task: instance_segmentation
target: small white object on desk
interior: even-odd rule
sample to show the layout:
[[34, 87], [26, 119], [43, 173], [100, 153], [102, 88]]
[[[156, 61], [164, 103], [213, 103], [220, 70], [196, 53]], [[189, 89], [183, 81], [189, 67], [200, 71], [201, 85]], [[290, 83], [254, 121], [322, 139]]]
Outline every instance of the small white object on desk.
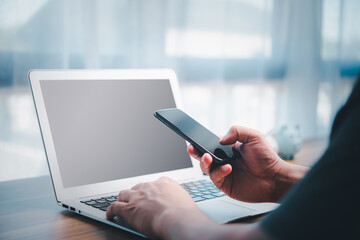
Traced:
[[266, 137], [271, 146], [278, 154], [282, 159], [287, 160], [294, 159], [294, 155], [302, 148], [303, 143], [300, 132], [300, 128], [299, 125], [292, 127], [285, 125], [284, 125], [277, 130], [275, 130], [275, 129], [266, 135]]
[[303, 141], [302, 140], [300, 132], [300, 128], [299, 125], [294, 126], [296, 127], [291, 127], [284, 125], [279, 130], [276, 135], [276, 140], [278, 147], [278, 152], [279, 156], [285, 160], [288, 160], [293, 159], [295, 154], [301, 149]]

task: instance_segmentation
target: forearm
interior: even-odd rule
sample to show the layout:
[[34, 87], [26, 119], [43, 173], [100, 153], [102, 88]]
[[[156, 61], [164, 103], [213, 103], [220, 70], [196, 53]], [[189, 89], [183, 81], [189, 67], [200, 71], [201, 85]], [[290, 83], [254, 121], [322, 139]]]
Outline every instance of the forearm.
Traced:
[[205, 239], [210, 240], [235, 239], [239, 240], [244, 239], [250, 240], [249, 239], [265, 240], [269, 239], [265, 234], [260, 228], [258, 224], [218, 224], [212, 221], [204, 221], [194, 216], [189, 220], [181, 219], [168, 225], [167, 233], [164, 235], [164, 239]]
[[162, 239], [170, 239], [174, 240], [181, 239], [205, 239], [209, 240], [226, 239], [254, 239], [265, 240], [269, 239], [261, 229], [260, 230], [259, 224], [218, 224], [211, 220], [198, 209], [194, 211], [194, 208], [190, 211], [184, 209], [180, 211], [177, 209], [169, 209], [164, 211], [155, 222], [157, 231]]
[[207, 236], [208, 228], [213, 229], [217, 224], [204, 215], [199, 209], [189, 211], [184, 209], [169, 209], [165, 211], [154, 221], [155, 223], [154, 229], [156, 229], [160, 236], [164, 239], [198, 239], [198, 235], [203, 231]]
[[276, 202], [280, 201], [283, 196], [301, 179], [302, 179], [309, 169], [309, 167], [307, 167], [283, 161], [280, 169], [277, 174], [276, 174], [274, 183], [273, 200]]

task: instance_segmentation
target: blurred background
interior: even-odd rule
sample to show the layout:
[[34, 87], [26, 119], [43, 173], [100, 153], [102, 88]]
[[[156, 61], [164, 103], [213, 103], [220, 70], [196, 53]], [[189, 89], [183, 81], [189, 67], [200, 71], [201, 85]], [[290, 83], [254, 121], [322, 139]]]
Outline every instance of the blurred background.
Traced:
[[27, 76], [29, 69], [78, 69], [97, 68], [101, 69], [136, 68], [172, 68], [177, 74], [186, 111], [219, 135], [225, 134], [231, 125], [238, 124], [254, 128], [266, 133], [284, 124], [291, 125], [299, 124], [303, 139], [323, 138], [328, 136], [334, 115], [347, 98], [360, 67], [360, 1], [353, 0], [72, 0], [0, 0], [0, 181], [48, 174], [47, 166]]

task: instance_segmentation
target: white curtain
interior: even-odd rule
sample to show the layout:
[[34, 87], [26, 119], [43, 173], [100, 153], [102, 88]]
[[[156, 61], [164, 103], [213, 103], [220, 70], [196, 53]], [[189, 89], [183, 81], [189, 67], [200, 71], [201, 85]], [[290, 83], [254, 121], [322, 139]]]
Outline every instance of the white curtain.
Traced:
[[[34, 68], [171, 68], [175, 70], [180, 81], [185, 109], [214, 131], [223, 135], [231, 124], [242, 124], [266, 132], [283, 124], [299, 124], [304, 138], [327, 136], [336, 110], [346, 98], [351, 88], [352, 81], [358, 73], [360, 64], [360, 36], [359, 21], [360, 1], [352, 0], [160, 0], [1, 0], [0, 5], [0, 141], [0, 153], [9, 149], [6, 144], [28, 147], [34, 145], [34, 149], [41, 149], [37, 127], [27, 83], [27, 72]], [[32, 152], [33, 159], [39, 157], [39, 152]]]

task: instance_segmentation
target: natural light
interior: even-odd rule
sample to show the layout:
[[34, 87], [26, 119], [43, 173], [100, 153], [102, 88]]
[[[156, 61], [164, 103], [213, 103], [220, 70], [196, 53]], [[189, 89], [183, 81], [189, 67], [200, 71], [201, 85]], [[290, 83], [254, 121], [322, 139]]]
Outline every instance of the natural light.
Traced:
[[165, 47], [166, 55], [174, 57], [186, 57], [209, 58], [236, 58], [241, 59], [261, 57], [270, 57], [271, 53], [271, 38], [259, 35], [255, 35], [235, 33], [225, 33], [213, 31], [191, 30], [185, 30], [183, 31], [175, 29], [171, 29], [166, 32]]
[[[38, 0], [34, 1], [20, 0], [2, 0], [0, 6], [0, 29], [5, 29], [16, 28], [29, 21], [45, 4], [48, 0]], [[18, 7], [20, 4], [22, 7]]]

